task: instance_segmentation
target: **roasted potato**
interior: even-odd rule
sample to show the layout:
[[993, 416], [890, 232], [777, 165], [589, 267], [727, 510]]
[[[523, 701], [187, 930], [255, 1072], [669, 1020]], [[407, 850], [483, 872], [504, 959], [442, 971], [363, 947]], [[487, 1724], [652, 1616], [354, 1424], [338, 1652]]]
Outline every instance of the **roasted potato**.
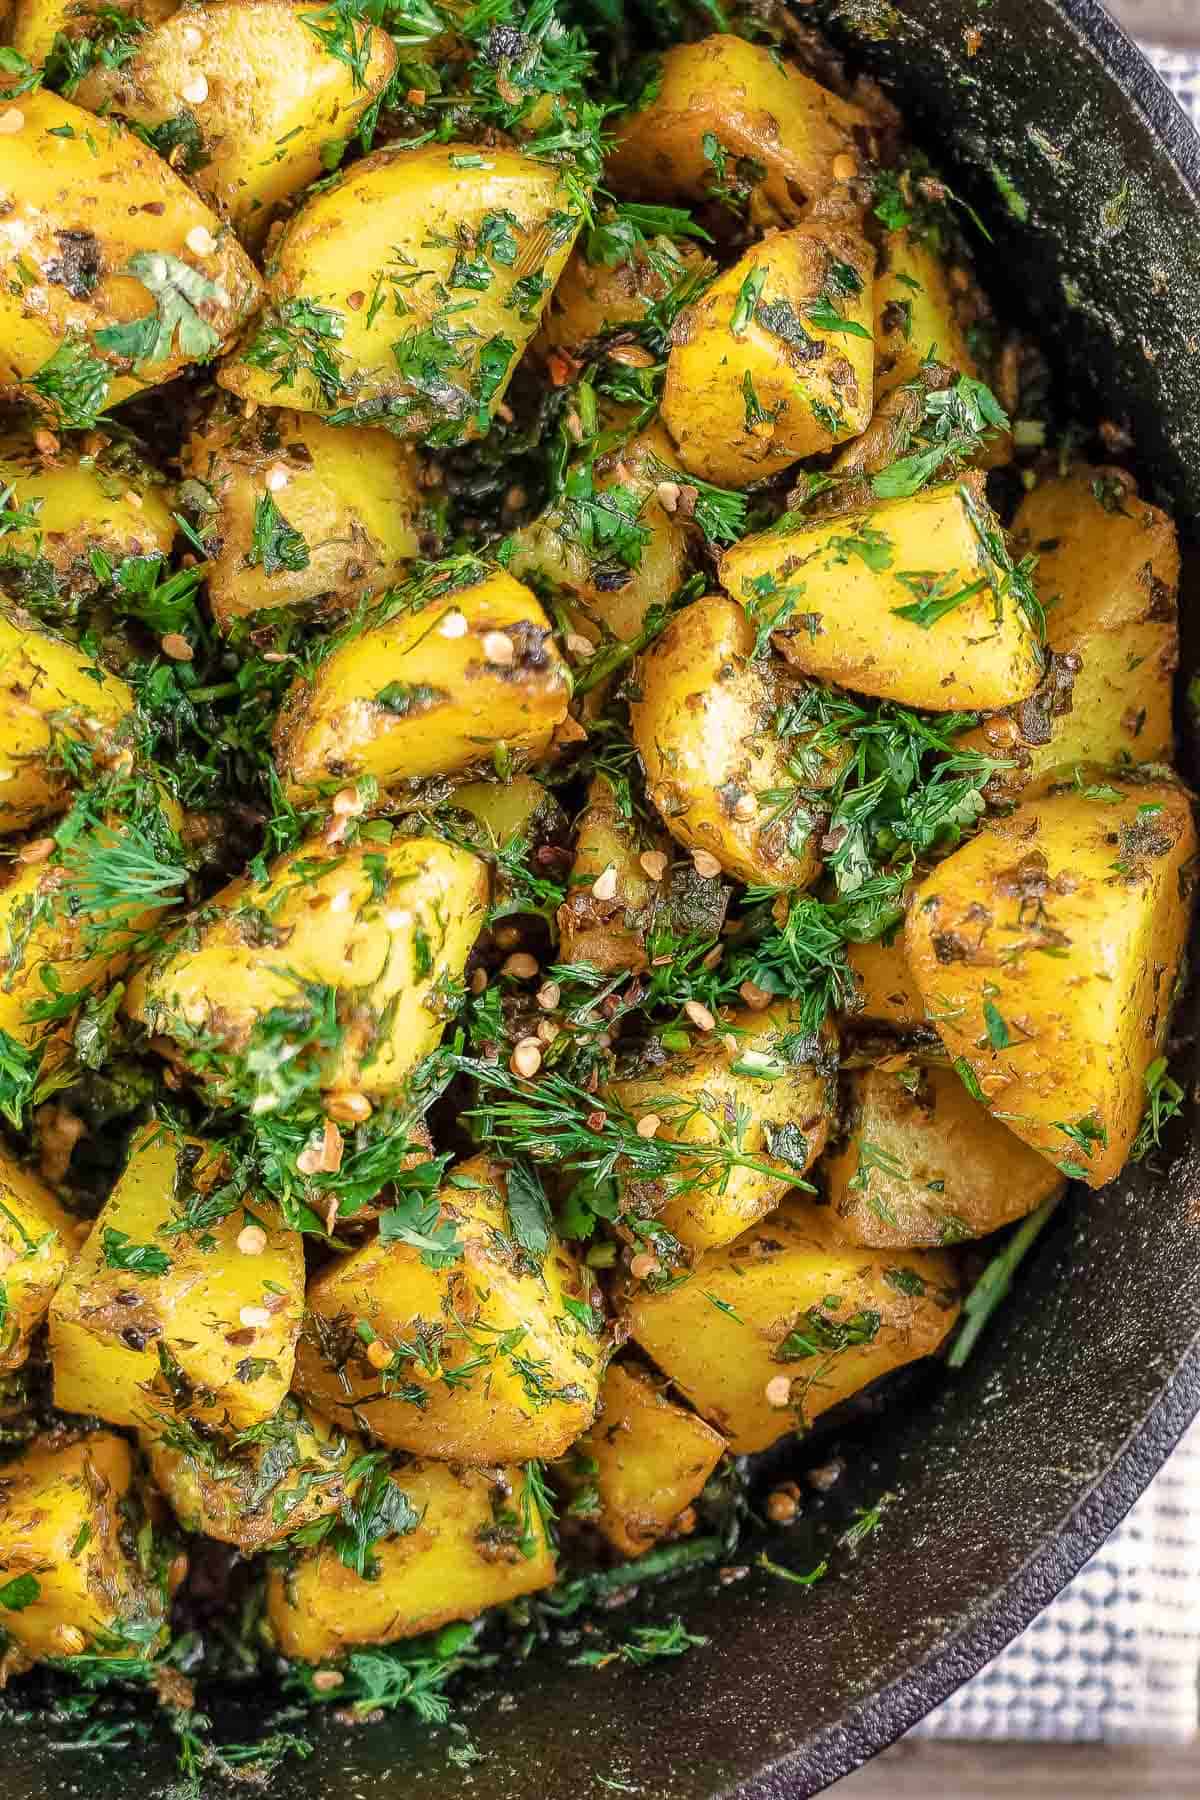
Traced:
[[271, 1009], [325, 1004], [325, 990], [332, 990], [342, 1030], [337, 1044], [325, 1053], [320, 1085], [328, 1090], [357, 1090], [375, 1098], [400, 1093], [413, 1068], [442, 1036], [447, 1006], [483, 920], [488, 890], [486, 871], [477, 858], [454, 846], [432, 839], [403, 839], [342, 849], [317, 839], [274, 861], [263, 884], [248, 876], [230, 883], [176, 941], [136, 972], [127, 989], [125, 1010], [186, 1064], [191, 1046], [198, 1046], [197, 1069], [220, 1083], [236, 1074], [238, 1057], [253, 1043], [257, 1021]]
[[211, 557], [207, 586], [215, 615], [221, 624], [256, 611], [326, 598], [344, 604], [398, 581], [421, 549], [420, 524], [425, 508], [421, 482], [424, 466], [416, 452], [384, 432], [330, 427], [312, 415], [260, 407], [249, 420], [230, 407], [212, 415], [184, 447], [184, 471], [205, 487], [213, 508], [202, 515], [203, 536]]
[[940, 1246], [988, 1234], [1028, 1214], [1066, 1185], [1059, 1172], [970, 1096], [956, 1071], [900, 1058], [846, 1076], [844, 1139], [824, 1156], [820, 1179], [840, 1232], [848, 1242], [882, 1248]]
[[[68, 763], [56, 746], [62, 737], [103, 759], [116, 751], [123, 723], [131, 718], [135, 699], [128, 685], [75, 645], [39, 627], [29, 615], [11, 606], [0, 608], [0, 835], [16, 832], [68, 804], [71, 788]], [[24, 885], [29, 868], [15, 872], [17, 885]]]
[[308, 198], [288, 224], [272, 254], [266, 304], [233, 359], [223, 364], [217, 380], [243, 398], [327, 414], [335, 424], [381, 424], [399, 435], [441, 444], [462, 442], [486, 431], [578, 233], [580, 222], [558, 168], [512, 149], [430, 144], [414, 150], [396, 146], [374, 152]]
[[646, 102], [623, 114], [616, 130], [616, 143], [606, 165], [606, 179], [618, 194], [653, 200], [707, 199], [730, 186], [751, 190], [751, 217], [760, 227], [793, 224], [825, 196], [846, 194], [846, 183], [858, 172], [869, 126], [868, 115], [781, 60], [773, 49], [724, 33], [672, 47], [657, 62]]
[[687, 1281], [656, 1292], [644, 1287], [628, 1301], [627, 1320], [633, 1339], [727, 1439], [735, 1455], [760, 1451], [887, 1372], [936, 1351], [958, 1316], [954, 1263], [939, 1251], [907, 1254], [901, 1280], [888, 1254], [847, 1245], [838, 1235], [827, 1209], [793, 1201], [731, 1244], [705, 1255]]
[[812, 836], [813, 820], [800, 791], [831, 785], [842, 761], [810, 747], [802, 783], [788, 763], [805, 750], [806, 738], [777, 736], [777, 726], [797, 685], [770, 651], [755, 656], [755, 630], [742, 608], [720, 595], [709, 595], [677, 612], [637, 665], [636, 694], [630, 705], [632, 734], [645, 766], [649, 796], [673, 836], [690, 850], [713, 855], [724, 870], [745, 882], [799, 888], [811, 886], [821, 867]]
[[126, 560], [168, 556], [176, 533], [167, 486], [152, 479], [150, 470], [122, 447], [109, 446], [86, 457], [65, 445], [45, 457], [28, 437], [0, 440], [0, 503], [7, 490], [9, 507], [30, 521], [22, 527], [10, 523], [0, 508], [0, 587], [18, 599], [36, 600], [42, 618], [60, 602], [62, 612], [68, 613], [72, 597], [101, 591]]
[[657, 1385], [633, 1366], [615, 1365], [609, 1369], [603, 1386], [600, 1417], [556, 1469], [556, 1476], [573, 1497], [571, 1511], [588, 1519], [623, 1557], [639, 1557], [670, 1532], [684, 1510], [699, 1495], [725, 1449], [725, 1439], [695, 1414], [669, 1401]]
[[820, 1034], [802, 1031], [798, 1008], [781, 1001], [763, 1010], [740, 1009], [717, 1017], [714, 1031], [700, 1035], [690, 1049], [612, 1083], [609, 1091], [635, 1118], [658, 1117], [657, 1138], [697, 1145], [696, 1157], [681, 1161], [676, 1175], [661, 1180], [622, 1179], [624, 1210], [657, 1220], [689, 1250], [697, 1253], [729, 1243], [775, 1207], [803, 1177], [825, 1145], [836, 1100], [837, 1039], [831, 1030]]
[[[220, 1165], [197, 1140], [180, 1140], [163, 1126], [149, 1125], [135, 1137], [127, 1164], [50, 1305], [50, 1348], [56, 1405], [66, 1412], [93, 1415], [113, 1424], [152, 1429], [163, 1411], [232, 1431], [244, 1430], [272, 1417], [289, 1390], [303, 1306], [304, 1260], [301, 1236], [273, 1219], [271, 1206], [256, 1199], [252, 1219], [241, 1206], [214, 1222], [188, 1226], [187, 1201], [210, 1193], [220, 1177]], [[254, 1253], [243, 1250], [239, 1235], [251, 1221], [265, 1233], [265, 1242]]]
[[956, 311], [955, 300], [944, 264], [938, 253], [905, 230], [887, 232], [882, 245], [874, 291], [875, 388], [877, 402], [896, 387], [915, 378], [924, 362], [932, 360], [977, 380], [979, 370]]
[[999, 778], [1010, 795], [1077, 768], [1169, 762], [1174, 755], [1173, 680], [1179, 657], [1177, 605], [1180, 561], [1175, 524], [1163, 511], [1138, 498], [1136, 484], [1120, 470], [1082, 465], [1063, 476], [1047, 476], [1023, 499], [1014, 523], [1015, 550], [1039, 557], [1033, 580], [1046, 611], [1048, 649], [1071, 661], [1073, 672], [1069, 710], [1061, 712], [1034, 704], [985, 723], [964, 742], [1015, 762]]
[[256, 305], [262, 287], [256, 271], [232, 234], [157, 153], [114, 120], [98, 131], [92, 114], [42, 89], [22, 95], [7, 116], [19, 115], [21, 128], [7, 132], [0, 176], [0, 211], [6, 222], [0, 245], [0, 390], [39, 400], [59, 426], [87, 426], [107, 407], [170, 378], [191, 363], [212, 361]]
[[592, 261], [584, 247], [576, 246], [548, 302], [542, 323], [531, 349], [544, 359], [557, 351], [569, 355], [610, 333], [642, 322], [651, 308], [687, 277], [712, 268], [696, 245], [658, 235], [649, 243], [639, 239], [629, 253], [614, 262]]
[[864, 431], [871, 420], [873, 401], [872, 287], [875, 251], [858, 232], [836, 223], [816, 222], [762, 239], [682, 312], [673, 330], [661, 412], [686, 470], [708, 481], [735, 489], [776, 474], [799, 459], [826, 452]]
[[1025, 803], [949, 856], [921, 884], [907, 918], [905, 952], [929, 1014], [969, 1084], [1005, 1125], [1067, 1173], [1098, 1188], [1118, 1174], [1129, 1156], [1146, 1103], [1145, 1074], [1162, 1047], [1188, 922], [1196, 834], [1189, 794], [1167, 780], [1114, 779], [1098, 789], [1064, 785]]
[[991, 546], [1002, 544], [1002, 529], [987, 503], [981, 474], [969, 473], [959, 481], [898, 500], [880, 501], [864, 513], [809, 525], [772, 530], [747, 538], [722, 556], [720, 574], [723, 587], [750, 606], [795, 604], [792, 616], [774, 636], [774, 643], [791, 664], [808, 674], [869, 695], [935, 711], [996, 709], [1029, 697], [1041, 681], [1043, 661], [1035, 626], [1004, 580]]
[[297, 1363], [296, 1389], [318, 1409], [345, 1425], [367, 1430], [394, 1448], [458, 1462], [493, 1465], [505, 1456], [550, 1458], [560, 1455], [592, 1421], [606, 1352], [590, 1312], [590, 1278], [573, 1253], [552, 1236], [542, 1254], [521, 1248], [505, 1167], [481, 1155], [457, 1166], [440, 1193], [439, 1227], [451, 1247], [443, 1260], [385, 1232], [367, 1244], [327, 1265], [310, 1283], [306, 1323]]
[[376, 1579], [363, 1580], [331, 1550], [319, 1549], [267, 1574], [267, 1617], [273, 1643], [282, 1655], [310, 1663], [336, 1658], [355, 1646], [388, 1643], [432, 1631], [451, 1621], [467, 1618], [553, 1584], [557, 1569], [541, 1512], [522, 1468], [463, 1469], [436, 1462], [399, 1465], [391, 1478], [408, 1498], [411, 1530], [376, 1541], [372, 1553], [379, 1566]]
[[466, 783], [454, 789], [452, 803], [456, 811], [467, 814], [472, 824], [467, 829], [476, 835], [482, 851], [505, 849], [518, 840], [535, 844], [566, 829], [566, 821], [562, 809], [547, 788], [531, 777], [518, 775], [507, 781], [479, 781]]
[[322, 175], [322, 147], [332, 139], [353, 137], [365, 109], [382, 93], [396, 65], [396, 51], [386, 31], [354, 21], [331, 43], [319, 17], [300, 0], [225, 0], [219, 6], [184, 6], [133, 42], [132, 54], [113, 65], [97, 61], [75, 90], [78, 104], [105, 116], [116, 115], [185, 142], [183, 166], [201, 195], [254, 247], [262, 242], [276, 207]]
[[47, 1184], [7, 1153], [0, 1151], [0, 1372], [7, 1374], [21, 1367], [27, 1359], [32, 1338], [42, 1322], [81, 1236], [81, 1228], [62, 1208]]
[[856, 979], [862, 1009], [850, 1016], [865, 1023], [883, 1023], [903, 1031], [925, 1024], [924, 1009], [916, 983], [905, 959], [903, 933], [899, 932], [890, 942], [882, 939], [866, 943], [852, 943], [847, 948], [847, 959]]
[[29, 1659], [72, 1657], [94, 1649], [107, 1656], [151, 1655], [165, 1627], [164, 1595], [137, 1542], [133, 1450], [122, 1437], [107, 1431], [91, 1431], [70, 1438], [55, 1432], [24, 1446], [0, 1474], [0, 1579], [6, 1637]]
[[293, 797], [331, 792], [363, 774], [373, 777], [387, 790], [434, 775], [452, 775], [492, 766], [500, 745], [517, 768], [542, 758], [567, 711], [571, 680], [553, 639], [549, 619], [530, 591], [504, 572], [481, 569], [477, 582], [459, 586], [440, 585], [417, 604], [395, 605], [387, 599], [339, 638], [310, 677], [299, 679], [286, 698], [275, 727], [274, 744], [279, 773]]
[[118, 10], [107, 0], [14, 0], [7, 35], [14, 48], [31, 63], [42, 64], [49, 58], [59, 35], [78, 53], [84, 39], [110, 56], [174, 13], [180, 0], [126, 0]]
[[[599, 773], [590, 783], [586, 806], [576, 825], [574, 859], [569, 877], [567, 899], [557, 912], [560, 959], [566, 963], [587, 962], [610, 973], [620, 969], [640, 970], [646, 966], [646, 941], [659, 900], [665, 895], [669, 858], [640, 834], [636, 822], [623, 814], [608, 778]], [[662, 875], [656, 878], [652, 872], [662, 857]], [[651, 859], [649, 871], [640, 859], [648, 853]]]
[[357, 1492], [358, 1480], [353, 1467], [365, 1448], [356, 1436], [345, 1434], [289, 1396], [274, 1416], [240, 1437], [199, 1429], [188, 1419], [160, 1418], [157, 1429], [141, 1434], [153, 1479], [185, 1529], [235, 1546], [247, 1556], [281, 1543], [298, 1530], [337, 1512]]

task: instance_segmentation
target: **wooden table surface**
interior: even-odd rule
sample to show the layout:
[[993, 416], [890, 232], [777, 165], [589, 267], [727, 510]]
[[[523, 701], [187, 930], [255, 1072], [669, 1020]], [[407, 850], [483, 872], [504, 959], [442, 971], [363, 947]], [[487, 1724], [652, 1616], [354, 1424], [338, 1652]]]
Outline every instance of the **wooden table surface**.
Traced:
[[901, 1743], [829, 1790], [830, 1800], [1200, 1800], [1200, 1746], [1185, 1749], [1126, 1746], [944, 1743], [913, 1740]]

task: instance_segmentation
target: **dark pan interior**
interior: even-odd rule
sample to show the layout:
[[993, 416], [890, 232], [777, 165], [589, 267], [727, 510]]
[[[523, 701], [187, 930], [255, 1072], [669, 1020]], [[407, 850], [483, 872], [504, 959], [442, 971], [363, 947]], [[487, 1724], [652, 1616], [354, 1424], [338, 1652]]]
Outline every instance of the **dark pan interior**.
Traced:
[[[735, 1792], [760, 1799], [813, 1794], [894, 1738], [988, 1659], [1056, 1593], [1137, 1497], [1200, 1405], [1200, 1160], [1193, 1117], [1180, 1121], [1156, 1171], [1138, 1169], [1101, 1195], [1072, 1200], [1026, 1270], [1020, 1288], [961, 1376], [920, 1382], [883, 1415], [853, 1473], [848, 1503], [894, 1493], [882, 1530], [810, 1591], [760, 1573], [724, 1588], [708, 1573], [647, 1601], [654, 1617], [679, 1613], [711, 1642], [676, 1664], [593, 1670], [538, 1655], [509, 1670], [461, 1714], [485, 1760], [465, 1772], [445, 1756], [453, 1737], [398, 1719], [363, 1730], [322, 1723], [312, 1759], [279, 1770], [270, 1786], [277, 1795], [447, 1798], [470, 1787], [494, 1800], [589, 1800], [617, 1792], [673, 1800]], [[1005, 311], [1043, 327], [1055, 363], [1085, 416], [1129, 420], [1146, 484], [1173, 507], [1194, 547], [1200, 518], [1200, 148], [1163, 88], [1092, 0], [821, 0], [809, 11], [885, 83], [995, 234], [989, 278]], [[176, 1780], [170, 1746], [100, 1759], [48, 1750], [44, 1726], [6, 1727], [1, 1800], [25, 1800], [116, 1780], [129, 1800], [164, 1791]], [[249, 1737], [270, 1706], [264, 1701], [223, 1724], [222, 1737]]]

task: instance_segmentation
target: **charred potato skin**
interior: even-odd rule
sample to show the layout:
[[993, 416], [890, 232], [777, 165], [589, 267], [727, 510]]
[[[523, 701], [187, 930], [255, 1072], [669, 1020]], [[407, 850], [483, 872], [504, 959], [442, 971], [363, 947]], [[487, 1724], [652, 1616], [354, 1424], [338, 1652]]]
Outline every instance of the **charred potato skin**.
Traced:
[[[928, 875], [915, 896], [906, 926], [906, 953], [932, 1022], [997, 1118], [1066, 1172], [1097, 1188], [1120, 1174], [1134, 1142], [1146, 1102], [1144, 1075], [1163, 1044], [1194, 891], [1196, 840], [1192, 797], [1172, 781], [1112, 777], [1097, 797], [1072, 783], [1061, 784], [990, 825]], [[1005, 1023], [1001, 1033], [987, 1007]]]

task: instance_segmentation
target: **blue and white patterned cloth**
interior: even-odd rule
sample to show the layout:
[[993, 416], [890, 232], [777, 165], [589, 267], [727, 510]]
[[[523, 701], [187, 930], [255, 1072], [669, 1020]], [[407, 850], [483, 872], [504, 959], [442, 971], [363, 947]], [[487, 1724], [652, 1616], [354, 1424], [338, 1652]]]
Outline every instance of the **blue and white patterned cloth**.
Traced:
[[[915, 1728], [914, 1735], [944, 1739], [1177, 1743], [1193, 1741], [1200, 1732], [1200, 1424], [1196, 1423], [1132, 1512], [1062, 1594], [988, 1666]], [[1147, 55], [1200, 127], [1200, 54], [1144, 46]]]

